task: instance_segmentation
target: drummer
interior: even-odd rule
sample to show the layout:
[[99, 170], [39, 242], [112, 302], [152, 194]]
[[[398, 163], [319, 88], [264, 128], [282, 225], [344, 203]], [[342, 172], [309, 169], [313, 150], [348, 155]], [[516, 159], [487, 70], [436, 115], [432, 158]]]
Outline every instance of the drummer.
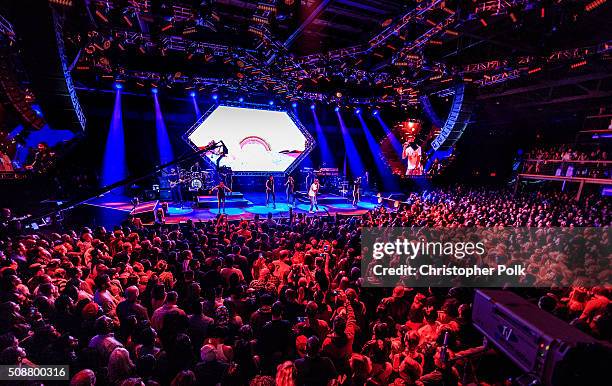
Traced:
[[196, 162], [191, 166], [190, 171], [193, 174], [199, 174], [201, 171], [201, 167], [199, 162]]

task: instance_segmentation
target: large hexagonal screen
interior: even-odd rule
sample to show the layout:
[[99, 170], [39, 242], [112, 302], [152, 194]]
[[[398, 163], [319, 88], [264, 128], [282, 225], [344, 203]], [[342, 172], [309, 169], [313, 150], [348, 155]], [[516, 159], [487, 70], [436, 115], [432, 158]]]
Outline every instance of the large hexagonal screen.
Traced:
[[[231, 106], [220, 105], [199, 120], [187, 135], [187, 140], [195, 147], [200, 148], [213, 141], [223, 141], [228, 149], [228, 154], [219, 161], [219, 166], [226, 166], [231, 168], [234, 173], [277, 173], [290, 172], [310, 151], [313, 145], [312, 137], [308, 133], [295, 118], [284, 111], [264, 110]], [[212, 163], [216, 163], [220, 154], [205, 154]]]

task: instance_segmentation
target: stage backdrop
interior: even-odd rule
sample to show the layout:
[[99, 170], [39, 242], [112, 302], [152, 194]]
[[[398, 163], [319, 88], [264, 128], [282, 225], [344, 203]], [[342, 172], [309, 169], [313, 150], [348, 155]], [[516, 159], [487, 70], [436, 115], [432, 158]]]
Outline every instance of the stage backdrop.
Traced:
[[[297, 120], [284, 111], [266, 110], [220, 105], [215, 108], [200, 119], [187, 135], [186, 139], [195, 147], [200, 148], [213, 141], [223, 141], [228, 149], [228, 154], [220, 160], [220, 166], [228, 166], [236, 173], [282, 173], [290, 171], [310, 150], [312, 146], [312, 139]], [[206, 155], [211, 162], [216, 163], [220, 154], [211, 153]]]

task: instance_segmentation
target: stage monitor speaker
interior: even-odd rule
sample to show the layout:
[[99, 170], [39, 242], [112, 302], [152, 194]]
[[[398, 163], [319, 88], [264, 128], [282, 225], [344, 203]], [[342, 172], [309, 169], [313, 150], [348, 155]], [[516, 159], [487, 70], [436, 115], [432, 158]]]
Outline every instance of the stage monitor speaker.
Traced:
[[160, 188], [159, 193], [159, 199], [163, 201], [167, 201], [172, 199], [171, 189], [168, 189]]
[[612, 361], [612, 347], [608, 344], [597, 340], [549, 313], [542, 310], [511, 291], [485, 289], [476, 291], [472, 316], [474, 326], [487, 337], [490, 343], [506, 355], [525, 372], [535, 376], [545, 385], [585, 385], [598, 384]]
[[155, 214], [156, 210], [160, 207], [159, 201], [155, 200], [156, 201], [150, 201], [141, 203], [135, 206], [133, 210], [130, 213], [132, 216], [140, 218], [143, 223], [151, 223], [155, 222]]
[[159, 198], [159, 191], [153, 190], [154, 189], [149, 189], [144, 191], [144, 199], [147, 201], [151, 201]]

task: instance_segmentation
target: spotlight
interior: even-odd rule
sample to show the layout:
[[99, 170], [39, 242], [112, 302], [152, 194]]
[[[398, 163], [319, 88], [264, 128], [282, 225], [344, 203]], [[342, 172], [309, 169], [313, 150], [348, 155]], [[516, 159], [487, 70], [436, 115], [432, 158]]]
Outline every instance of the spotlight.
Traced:
[[43, 115], [42, 111], [39, 105], [33, 103], [32, 108], [35, 112], [37, 116], [42, 117]]
[[297, 103], [295, 102], [292, 103], [292, 108], [295, 108], [293, 109], [297, 108]]
[[119, 90], [123, 88], [123, 85], [121, 83], [117, 82], [116, 81], [114, 85], [115, 89]]
[[191, 97], [195, 97], [196, 95], [195, 91], [191, 91], [190, 94]]
[[212, 97], [212, 99], [216, 101], [218, 99], [218, 95], [217, 94], [213, 94]]
[[374, 116], [376, 116], [380, 113], [379, 112], [378, 110], [374, 110], [373, 113]]
[[151, 88], [151, 92], [154, 94], [157, 94], [158, 93], [158, 89], [156, 87], [152, 87], [154, 88]]
[[359, 115], [360, 113], [361, 115], [361, 109], [359, 108], [358, 107], [355, 111], [355, 113]]
[[238, 99], [239, 103], [243, 103], [244, 102], [244, 98], [242, 97], [241, 97]]
[[274, 105], [274, 101], [272, 100], [270, 100], [269, 103], [270, 106], [273, 106]]
[[338, 106], [337, 105], [334, 109], [335, 112], [339, 112], [340, 111], [340, 107]]
[[315, 110], [316, 107], [315, 104], [311, 104], [310, 107], [311, 110]]

